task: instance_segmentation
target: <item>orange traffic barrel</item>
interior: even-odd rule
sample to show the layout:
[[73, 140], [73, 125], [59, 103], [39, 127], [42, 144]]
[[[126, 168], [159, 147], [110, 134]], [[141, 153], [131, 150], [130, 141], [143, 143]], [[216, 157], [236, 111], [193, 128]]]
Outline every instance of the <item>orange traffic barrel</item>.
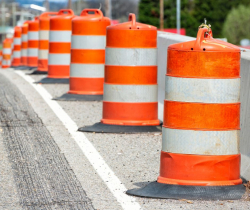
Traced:
[[162, 193], [161, 198], [167, 197], [172, 199], [173, 193], [178, 193], [175, 198], [202, 199], [240, 199], [245, 191], [240, 178], [240, 153], [239, 149], [240, 121], [240, 49], [236, 46], [219, 40], [213, 39], [210, 26], [201, 25], [197, 35], [197, 39], [193, 41], [175, 44], [169, 46], [167, 56], [167, 69], [165, 77], [166, 84], [164, 106], [164, 118], [162, 132], [162, 148], [160, 162], [160, 174], [157, 181], [143, 189], [128, 191], [129, 194], [138, 195], [138, 193], [147, 194], [148, 197], [155, 197], [157, 194]]
[[45, 12], [39, 16], [39, 37], [38, 56], [38, 67], [36, 71], [32, 73], [39, 74], [41, 74], [49, 72], [48, 71], [48, 62], [49, 44], [49, 39], [50, 21], [50, 17], [57, 14], [57, 12]]
[[59, 11], [57, 15], [50, 18], [50, 24], [49, 43], [49, 47], [48, 70], [48, 74], [47, 78], [42, 79], [39, 83], [69, 83], [70, 66], [71, 46], [72, 23], [72, 18], [74, 18], [74, 12], [70, 9], [64, 9]]
[[26, 66], [28, 65], [27, 61], [27, 57], [28, 41], [28, 22], [30, 21], [26, 21], [26, 23], [25, 21], [21, 27], [21, 34], [22, 32], [21, 37], [21, 64], [22, 66]]
[[111, 23], [110, 19], [106, 17], [103, 17], [103, 13], [98, 9], [84, 9], [79, 16], [72, 19], [71, 57], [70, 72], [70, 89], [68, 93], [56, 99], [59, 100], [102, 100], [103, 91], [104, 75], [105, 54], [106, 38], [106, 29]]
[[2, 68], [9, 68], [11, 66], [11, 62], [12, 46], [12, 38], [6, 38], [3, 42], [3, 52], [2, 50], [3, 57], [2, 64]]
[[28, 28], [28, 44], [27, 57], [27, 61], [28, 67], [29, 67], [33, 68], [38, 66], [38, 52], [39, 34], [39, 21], [37, 16], [33, 21], [29, 21]]
[[2, 66], [2, 50], [0, 50], [0, 66]]
[[82, 131], [99, 132], [99, 128], [101, 132], [129, 132], [127, 128], [131, 128], [131, 132], [151, 132], [161, 131], [159, 126], [160, 122], [158, 119], [158, 102], [157, 69], [157, 31], [156, 27], [139, 23], [136, 22], [136, 18], [134, 14], [129, 14], [129, 22], [128, 22], [107, 27], [107, 37], [105, 55], [105, 75], [104, 84], [103, 107], [103, 117], [100, 124], [98, 123], [92, 126], [81, 128]]
[[20, 66], [21, 62], [21, 33], [22, 35], [21, 27], [17, 26], [14, 29], [14, 38], [13, 45], [14, 43], [13, 56], [12, 65], [13, 67], [17, 67]]

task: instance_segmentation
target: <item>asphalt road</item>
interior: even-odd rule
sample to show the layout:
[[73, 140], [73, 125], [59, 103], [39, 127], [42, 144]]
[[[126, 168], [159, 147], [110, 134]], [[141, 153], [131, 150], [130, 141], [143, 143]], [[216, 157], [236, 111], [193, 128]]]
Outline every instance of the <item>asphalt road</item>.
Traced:
[[[3, 127], [0, 131], [0, 145], [1, 149], [0, 154], [1, 158], [0, 167], [1, 176], [0, 183], [1, 190], [0, 209], [95, 209], [109, 210], [125, 209], [125, 208], [106, 182], [105, 178], [101, 177], [86, 156], [82, 151], [68, 130], [48, 104], [34, 88], [34, 87], [12, 69], [0, 70], [1, 80], [16, 90], [14, 96], [20, 98], [14, 102], [18, 104], [26, 100], [28, 105], [22, 107], [22, 109], [26, 108], [31, 112], [34, 119], [38, 120], [39, 124], [38, 131], [43, 128], [43, 132], [37, 133], [28, 127], [33, 125], [27, 124], [21, 132], [31, 131], [23, 135], [15, 135], [15, 139], [22, 138], [20, 139], [28, 138], [25, 142], [27, 153], [26, 161], [37, 159], [38, 162], [43, 160], [45, 154], [39, 151], [40, 147], [32, 138], [36, 140], [37, 136], [42, 135], [38, 138], [44, 138], [43, 144], [43, 148], [50, 160], [49, 165], [44, 168], [42, 176], [39, 180], [39, 166], [33, 160], [24, 166], [29, 171], [35, 168], [38, 172], [34, 173], [35, 181], [40, 188], [50, 193], [52, 199], [46, 193], [44, 197], [39, 193], [34, 193], [34, 189], [27, 193], [25, 190], [28, 185], [22, 185], [20, 179], [24, 173], [16, 173], [16, 163], [12, 160], [17, 156], [13, 156], [6, 140], [9, 134], [3, 134]], [[156, 180], [159, 172], [159, 161], [161, 146], [161, 134], [157, 133], [145, 134], [107, 134], [85, 133], [85, 135], [121, 183], [126, 189], [130, 189], [144, 186], [149, 182]], [[245, 200], [233, 201], [198, 201], [154, 199], [132, 197], [134, 202], [143, 209], [154, 210], [161, 209], [250, 209], [250, 201]], [[102, 116], [102, 102], [80, 102], [58, 101], [58, 103], [74, 122], [80, 127], [98, 122]], [[57, 97], [68, 91], [69, 86], [65, 84], [57, 84], [55, 85], [42, 85], [53, 97]], [[45, 76], [38, 75], [25, 76], [30, 77], [37, 81]], [[55, 174], [58, 170], [57, 178], [45, 175], [50, 171]], [[61, 157], [59, 162], [53, 157]], [[40, 202], [42, 197], [46, 202]], [[23, 142], [18, 139], [19, 145]], [[58, 184], [53, 185], [53, 182], [58, 182]], [[12, 147], [18, 144], [13, 143]]]

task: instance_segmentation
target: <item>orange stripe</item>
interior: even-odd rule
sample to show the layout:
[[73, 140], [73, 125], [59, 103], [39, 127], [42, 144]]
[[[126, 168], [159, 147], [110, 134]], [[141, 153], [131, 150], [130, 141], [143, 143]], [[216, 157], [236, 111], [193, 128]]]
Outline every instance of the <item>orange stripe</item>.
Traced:
[[27, 66], [27, 57], [21, 57], [21, 65], [26, 66]]
[[28, 42], [22, 42], [21, 45], [22, 50], [23, 49], [27, 49], [28, 47]]
[[11, 43], [13, 42], [3, 42], [3, 48], [11, 48]]
[[157, 30], [142, 30], [138, 29], [137, 31], [135, 30], [115, 30], [107, 28], [107, 47], [111, 47], [130, 48], [153, 48], [157, 47]]
[[36, 70], [41, 71], [48, 71], [48, 60], [46, 59], [39, 59], [38, 62], [38, 69]]
[[156, 102], [142, 103], [127, 103], [113, 102], [109, 102], [103, 101], [103, 119], [100, 121], [105, 124], [129, 125], [159, 125], [160, 123], [158, 119], [158, 103]]
[[89, 20], [85, 20], [81, 17], [75, 17], [72, 21], [72, 34], [75, 35], [106, 35], [106, 29], [111, 23], [109, 19], [104, 17], [100, 22], [99, 19], [95, 19], [88, 21]]
[[28, 48], [38, 48], [39, 42], [37, 41], [28, 41]]
[[28, 25], [23, 25], [22, 28], [22, 33], [23, 35], [28, 34]]
[[40, 40], [39, 43], [39, 49], [43, 50], [42, 49], [48, 50], [49, 48], [49, 41], [47, 40]]
[[157, 181], [161, 183], [169, 184], [188, 185], [210, 186], [220, 185], [235, 185], [243, 183], [240, 177], [240, 155], [216, 155], [212, 156], [204, 155], [198, 155], [178, 154], [165, 152], [161, 151], [160, 171], [160, 175]]
[[180, 102], [170, 101], [164, 100], [164, 121], [163, 123], [165, 127], [174, 128], [186, 129], [203, 130], [219, 130], [236, 129], [240, 129], [240, 103], [224, 104], [217, 104], [195, 103]]
[[27, 57], [27, 63], [29, 67], [37, 67], [38, 63], [38, 58], [36, 57]]
[[71, 51], [71, 43], [49, 43], [49, 53], [70, 53]]
[[19, 58], [14, 58], [12, 62], [12, 66], [20, 66], [21, 62], [21, 59]]
[[240, 77], [240, 52], [203, 52], [168, 50], [167, 69], [167, 75], [172, 76], [180, 77], [211, 78], [236, 78]]
[[30, 21], [28, 25], [28, 31], [39, 31], [39, 23], [36, 19], [36, 21]]
[[105, 69], [105, 83], [122, 84], [157, 84], [157, 66], [107, 66], [106, 64]]
[[14, 45], [14, 51], [20, 51], [21, 49], [21, 45]]
[[9, 54], [3, 54], [3, 59], [10, 60], [11, 59], [11, 55]]
[[103, 93], [103, 88], [104, 78], [79, 78], [71, 77], [70, 80], [70, 89], [68, 93], [73, 94], [77, 94], [94, 95], [102, 95]]
[[50, 28], [50, 17], [57, 15], [57, 12], [48, 12], [41, 14], [39, 18], [39, 26], [40, 30], [49, 30]]
[[51, 17], [50, 22], [50, 30], [59, 30], [57, 31], [66, 30], [71, 30], [72, 28], [72, 23], [71, 19], [75, 16], [71, 16], [61, 15], [63, 16], [59, 16]]
[[92, 64], [104, 64], [105, 62], [105, 50], [79, 50], [73, 49], [75, 50], [71, 50], [71, 63], [75, 63]]
[[2, 68], [9, 68], [11, 66], [7, 65], [2, 65]]
[[69, 78], [70, 68], [70, 66], [68, 65], [49, 65], [48, 68], [48, 78]]

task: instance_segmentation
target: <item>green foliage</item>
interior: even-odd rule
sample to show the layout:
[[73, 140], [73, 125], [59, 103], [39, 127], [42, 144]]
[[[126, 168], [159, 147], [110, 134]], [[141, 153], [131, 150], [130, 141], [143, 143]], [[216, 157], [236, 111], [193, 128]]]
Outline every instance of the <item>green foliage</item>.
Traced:
[[225, 22], [223, 28], [223, 35], [228, 38], [228, 41], [234, 44], [239, 44], [241, 39], [248, 38], [246, 39], [250, 39], [250, 6], [246, 7], [242, 5], [241, 5], [237, 7], [239, 8], [233, 8], [229, 14], [228, 14]]
[[[229, 12], [232, 8], [236, 7], [240, 4], [245, 5], [250, 5], [250, 0], [206, 0], [208, 1], [200, 0], [181, 0], [181, 27], [186, 29], [187, 35], [192, 36], [196, 36], [198, 27], [200, 24], [204, 22], [204, 18], [206, 18], [208, 23], [212, 25], [212, 28], [214, 37], [223, 37], [222, 32], [222, 27], [226, 17]], [[159, 8], [159, 0], [140, 0], [139, 7], [139, 22], [150, 24], [159, 27], [159, 15], [160, 17]], [[164, 0], [164, 28], [176, 28], [176, 0]]]

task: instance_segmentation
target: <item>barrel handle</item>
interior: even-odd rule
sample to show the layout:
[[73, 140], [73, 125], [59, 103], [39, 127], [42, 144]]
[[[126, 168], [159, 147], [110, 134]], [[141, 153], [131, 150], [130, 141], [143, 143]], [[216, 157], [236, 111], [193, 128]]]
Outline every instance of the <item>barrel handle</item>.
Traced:
[[35, 16], [34, 20], [36, 21], [39, 20], [39, 16]]
[[130, 13], [128, 19], [129, 22], [130, 20], [132, 24], [131, 28], [136, 28], [136, 17], [134, 13]]
[[99, 9], [84, 9], [84, 11], [83, 9], [80, 15], [80, 16], [84, 16], [93, 15], [93, 14], [89, 14], [89, 12], [94, 12], [94, 16], [95, 15], [96, 15], [100, 16], [101, 20], [103, 18], [103, 14], [101, 10]]
[[40, 17], [47, 17], [53, 15], [57, 15], [59, 13], [55, 12], [45, 12], [41, 14]]
[[201, 44], [205, 37], [205, 33], [207, 33], [208, 29], [209, 28], [204, 27], [206, 28], [200, 28], [197, 34], [197, 36], [194, 47], [194, 50], [201, 50]]
[[66, 11], [67, 13], [67, 14], [71, 15], [75, 15], [74, 14], [73, 10], [69, 9], [63, 9], [59, 10], [57, 14], [60, 15], [64, 15], [65, 13]]

